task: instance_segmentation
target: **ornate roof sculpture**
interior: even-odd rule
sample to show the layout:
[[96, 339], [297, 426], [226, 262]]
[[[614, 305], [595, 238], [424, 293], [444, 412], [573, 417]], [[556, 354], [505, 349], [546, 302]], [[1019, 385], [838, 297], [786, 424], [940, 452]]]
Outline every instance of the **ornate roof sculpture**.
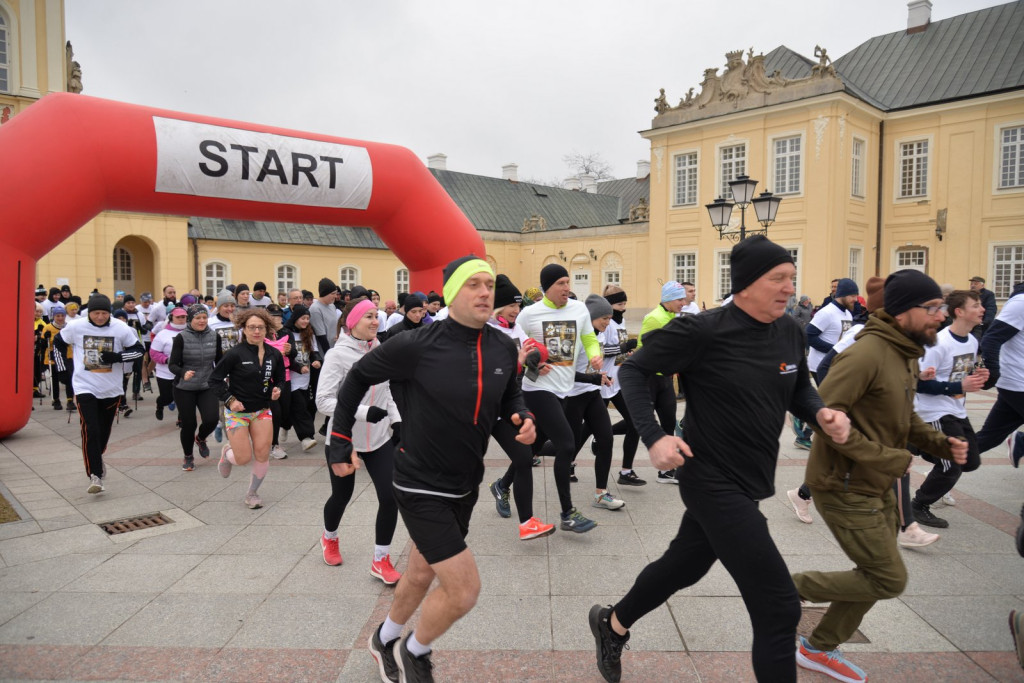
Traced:
[[727, 52], [725, 72], [719, 77], [717, 68], [706, 68], [699, 95], [694, 95], [694, 87], [690, 89], [674, 108], [669, 105], [663, 88], [655, 102], [656, 115], [652, 123], [653, 129], [726, 114], [741, 110], [753, 109], [815, 96], [844, 89], [843, 83], [837, 74], [825, 49], [815, 45], [815, 56], [819, 61], [805, 78], [786, 79], [779, 70], [767, 72], [764, 53], [755, 55], [752, 47], [747, 53], [745, 62], [743, 50]]

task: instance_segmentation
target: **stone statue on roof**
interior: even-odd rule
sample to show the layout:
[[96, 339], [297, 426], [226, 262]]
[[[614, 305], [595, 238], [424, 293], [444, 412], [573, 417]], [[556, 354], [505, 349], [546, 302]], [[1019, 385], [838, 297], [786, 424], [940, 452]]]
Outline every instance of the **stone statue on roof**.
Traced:
[[74, 55], [73, 48], [71, 42], [67, 40], [66, 45], [66, 70], [67, 76], [66, 91], [77, 94], [83, 91], [81, 64], [73, 59]]
[[831, 76], [836, 78], [836, 73], [830, 57], [828, 57], [826, 48], [816, 45], [814, 51], [814, 56], [819, 59], [819, 64], [812, 67], [812, 74], [821, 77]]
[[658, 114], [662, 114], [669, 109], [669, 105], [666, 97], [664, 88], [660, 88], [660, 94], [655, 100], [655, 110]]

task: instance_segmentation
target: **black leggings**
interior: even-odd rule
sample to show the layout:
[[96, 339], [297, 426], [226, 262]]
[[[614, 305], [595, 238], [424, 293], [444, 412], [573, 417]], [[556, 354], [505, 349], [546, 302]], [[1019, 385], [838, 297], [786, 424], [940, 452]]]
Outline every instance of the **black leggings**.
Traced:
[[300, 441], [305, 439], [314, 437], [315, 429], [314, 421], [315, 405], [310, 397], [310, 387], [292, 390], [290, 398], [290, 419], [292, 427]]
[[[220, 404], [214, 389], [207, 389], [198, 391], [181, 389], [173, 387], [173, 396], [181, 423], [179, 436], [184, 456], [192, 456], [195, 439], [203, 441], [213, 432], [218, 422]], [[199, 414], [198, 434], [196, 412], [198, 408]]]
[[583, 433], [584, 427], [595, 436], [596, 442], [595, 476], [597, 489], [606, 489], [612, 454], [612, 429], [608, 412], [604, 401], [601, 397], [599, 391], [588, 391], [582, 394], [566, 398], [565, 415], [574, 432], [577, 447], [574, 451], [574, 456], [586, 439]]
[[286, 386], [281, 388], [279, 399], [271, 402], [271, 407], [273, 430], [272, 445], [279, 445], [279, 431], [282, 429], [291, 429], [291, 420], [290, 416], [292, 391], [290, 391], [290, 387]]
[[158, 390], [159, 392], [156, 400], [156, 404], [158, 408], [167, 406], [174, 401], [173, 388], [173, 380], [157, 377]]
[[511, 487], [520, 523], [527, 522], [533, 515], [533, 509], [532, 498], [533, 494], [532, 451], [531, 447], [515, 440], [519, 429], [506, 420], [502, 419], [496, 422], [491, 435], [510, 459], [511, 463], [500, 482], [501, 487], [506, 490]]
[[570, 478], [571, 464], [576, 451], [576, 436], [566, 417], [563, 399], [548, 391], [524, 391], [524, 398], [529, 410], [533, 413], [540, 428], [553, 445], [555, 449], [554, 477], [562, 513], [566, 513], [573, 508], [570, 487]]
[[[397, 523], [398, 511], [394, 498], [392, 484], [393, 480], [394, 448], [389, 440], [381, 447], [371, 452], [359, 454], [375, 488], [378, 501], [375, 531], [375, 544], [385, 546], [391, 543]], [[332, 493], [324, 507], [324, 526], [326, 531], [333, 532], [337, 530], [347, 505], [351, 499], [354, 490], [355, 474], [344, 477], [335, 476], [329, 465], [327, 469], [332, 489]]]
[[716, 560], [720, 560], [739, 588], [749, 614], [753, 630], [752, 663], [757, 681], [796, 682], [795, 644], [796, 630], [801, 614], [800, 599], [787, 567], [769, 533], [767, 521], [754, 500], [723, 482], [710, 487], [701, 482], [687, 483], [686, 473], [680, 473], [680, 493], [686, 507], [678, 533], [663, 556], [642, 570], [629, 592], [613, 609], [620, 623], [627, 628], [665, 602], [679, 590], [695, 584], [708, 572]]
[[960, 465], [950, 460], [941, 459], [924, 452], [920, 453], [923, 459], [933, 464], [933, 468], [915, 494], [914, 501], [920, 504], [929, 505], [933, 504], [954, 488], [963, 472], [975, 471], [981, 464], [980, 453], [974, 431], [968, 419], [947, 415], [941, 418], [935, 426], [946, 435], [959, 437], [967, 441], [968, 447], [967, 463]]
[[[639, 442], [639, 435], [634, 426], [630, 417], [629, 410], [621, 390], [609, 400], [623, 418], [612, 426], [612, 435], [624, 435], [622, 466], [622, 470], [632, 470], [635, 456]], [[584, 425], [583, 442], [590, 436], [589, 428]]]
[[651, 375], [649, 379], [649, 386], [652, 403], [659, 422], [664, 432], [670, 436], [675, 433], [676, 423], [676, 408], [677, 404], [671, 376], [657, 375]]
[[106, 476], [102, 456], [107, 446], [121, 397], [99, 398], [91, 394], [81, 393], [76, 396], [81, 428], [83, 458], [87, 477], [95, 474], [101, 477]]

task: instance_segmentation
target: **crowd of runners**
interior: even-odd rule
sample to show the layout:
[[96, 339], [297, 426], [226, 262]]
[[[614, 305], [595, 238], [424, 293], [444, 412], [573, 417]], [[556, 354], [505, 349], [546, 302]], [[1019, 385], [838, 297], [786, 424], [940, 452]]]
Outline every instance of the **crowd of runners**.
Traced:
[[[223, 292], [182, 294], [169, 284], [161, 293], [74, 296], [70, 287], [36, 290], [35, 396], [41, 409], [78, 412], [89, 494], [106, 490], [103, 456], [115, 419], [151, 410], [156, 420], [176, 419], [186, 472], [211, 455], [210, 436], [220, 445], [217, 470], [223, 478], [248, 465], [247, 507], [262, 507], [259, 489], [290, 432], [306, 452], [323, 444], [330, 486], [320, 543], [326, 564], [342, 564], [339, 530], [359, 468], [367, 471], [378, 496], [372, 575], [396, 589], [388, 615], [368, 641], [383, 681], [432, 681], [431, 643], [474, 607], [481, 587], [477, 566], [465, 540], [482, 484], [502, 518], [516, 514], [524, 543], [556, 532], [599, 535], [600, 515], [629, 505], [607, 488], [612, 476], [622, 493], [647, 484], [633, 468], [639, 442], [644, 443], [658, 483], [677, 485], [682, 502], [679, 530], [662, 557], [645, 567], [619, 602], [589, 610], [599, 672], [608, 681], [618, 681], [631, 626], [721, 562], [740, 589], [753, 627], [752, 664], [758, 681], [796, 681], [798, 665], [849, 683], [868, 679], [840, 650], [876, 601], [901, 595], [908, 577], [898, 548], [932, 544], [939, 536], [921, 529], [948, 527], [931, 506], [955, 503], [950, 493], [961, 476], [978, 468], [984, 453], [1005, 442], [1015, 468], [1024, 450], [1024, 283], [1018, 283], [999, 312], [981, 277], [965, 289], [943, 288], [918, 270], [903, 270], [866, 282], [866, 299], [851, 279], [837, 279], [820, 307], [794, 294], [795, 266], [789, 252], [760, 235], [738, 242], [731, 254], [732, 295], [721, 307], [700, 311], [692, 282], [666, 282], [659, 303], [634, 331], [626, 326], [627, 293], [615, 285], [578, 301], [564, 266], [547, 264], [525, 290], [472, 254], [444, 268], [442, 292], [410, 292], [391, 302], [361, 285], [344, 292], [329, 278], [320, 279], [316, 292], [294, 289], [271, 299], [264, 283], [229, 285]], [[809, 456], [803, 485], [786, 493], [800, 522], [822, 519], [855, 567], [849, 571], [790, 573], [769, 532], [760, 502], [774, 495], [780, 434], [789, 422]], [[533, 507], [533, 466], [552, 456], [559, 518], [545, 521]], [[968, 394], [995, 387], [998, 399], [977, 434], [967, 417]], [[573, 496], [576, 456], [585, 447], [593, 453], [595, 488]], [[391, 544], [400, 515], [413, 543], [404, 575], [391, 562]], [[830, 604], [822, 620], [807, 639], [795, 635], [802, 602]], [[486, 483], [483, 458], [492, 437], [510, 459], [504, 476]], [[917, 455], [933, 467], [911, 496], [909, 472]], [[1022, 615], [1012, 612], [1009, 624], [1022, 659]], [[622, 460], [613, 464], [613, 438], [622, 435]], [[1024, 507], [1016, 547], [1024, 557]], [[419, 609], [415, 629], [404, 627]]]

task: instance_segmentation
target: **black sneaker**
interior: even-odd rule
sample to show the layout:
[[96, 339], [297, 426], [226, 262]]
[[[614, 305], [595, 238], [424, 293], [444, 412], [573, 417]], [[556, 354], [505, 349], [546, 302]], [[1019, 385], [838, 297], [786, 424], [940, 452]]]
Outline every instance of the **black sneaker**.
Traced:
[[144, 382], [142, 387], [144, 391], [151, 393], [153, 393], [151, 382], [147, 381], [145, 382]]
[[122, 417], [126, 418], [130, 417], [134, 410], [126, 405], [128, 404], [121, 404], [119, 409], [122, 413]]
[[195, 439], [195, 443], [198, 448], [199, 454], [203, 459], [209, 458], [210, 454], [210, 449], [205, 440], [200, 440], [197, 436]]
[[621, 678], [621, 654], [623, 649], [628, 649], [629, 632], [624, 636], [620, 636], [612, 630], [609, 620], [611, 612], [611, 606], [594, 605], [589, 612], [589, 624], [595, 639], [598, 669], [604, 679], [610, 683], [618, 683]]
[[380, 632], [383, 625], [381, 623], [373, 632], [368, 641], [368, 648], [374, 659], [377, 663], [382, 682], [387, 681], [397, 683], [399, 680], [399, 670], [394, 653], [394, 645], [398, 640], [397, 638], [384, 644], [380, 639]]
[[190, 472], [195, 469], [194, 456], [185, 456], [183, 461], [182, 468], [183, 471]]
[[37, 388], [33, 390], [33, 397], [34, 399], [38, 399], [45, 398], [45, 394], [42, 392]]
[[[1019, 554], [1024, 558], [1024, 506], [1022, 506], [1021, 513], [1021, 522], [1016, 531], [1016, 547]], [[1020, 654], [1024, 657], [1024, 652]]]
[[912, 510], [914, 521], [918, 522], [919, 524], [935, 528], [948, 528], [949, 524], [947, 520], [935, 516], [930, 510], [931, 506], [912, 501]]
[[573, 483], [578, 483], [578, 478], [575, 472], [575, 464], [572, 464], [570, 470], [569, 481]]
[[635, 486], [644, 486], [647, 482], [639, 477], [632, 469], [629, 472], [624, 474], [620, 472], [617, 481], [618, 485]]
[[68, 399], [66, 403], [66, 410], [69, 412], [75, 412], [76, 408], [75, 403], [73, 399]]
[[662, 484], [678, 484], [675, 470], [669, 470], [667, 471], [659, 471], [657, 475], [657, 483]]
[[489, 490], [495, 499], [496, 509], [499, 515], [503, 518], [510, 518], [511, 512], [509, 498], [509, 490], [501, 488], [501, 480], [499, 479], [489, 485]]
[[393, 647], [394, 658], [399, 670], [399, 679], [405, 683], [433, 683], [432, 670], [433, 666], [430, 658], [430, 653], [417, 657], [413, 656], [406, 647], [407, 637], [398, 640]]
[[163, 406], [158, 405], [155, 411], [155, 415], [156, 419], [162, 421], [164, 418], [164, 410]]
[[59, 411], [60, 411], [64, 409], [64, 407], [60, 399], [54, 399], [52, 403], [53, 409]]

